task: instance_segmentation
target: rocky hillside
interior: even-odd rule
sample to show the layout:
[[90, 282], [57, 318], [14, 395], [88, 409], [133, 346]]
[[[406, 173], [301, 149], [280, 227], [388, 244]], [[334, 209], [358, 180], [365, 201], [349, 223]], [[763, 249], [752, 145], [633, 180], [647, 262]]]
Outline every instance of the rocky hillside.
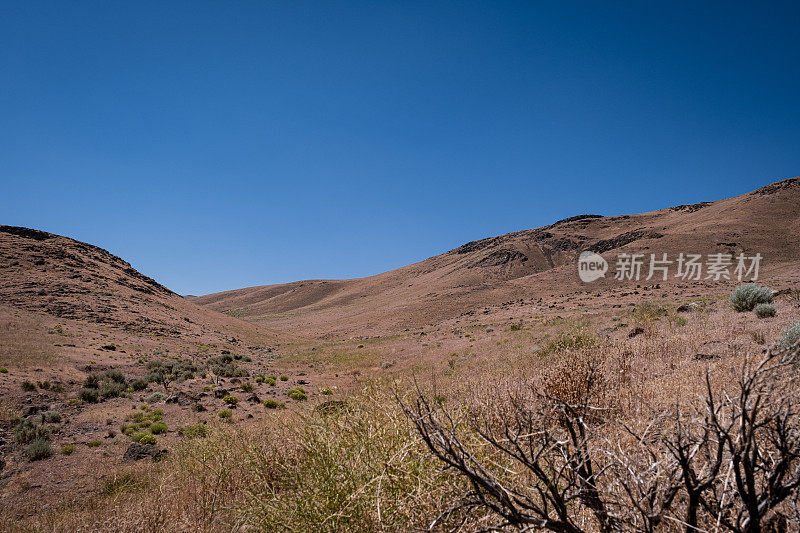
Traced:
[[230, 336], [226, 330], [253, 329], [250, 325], [192, 303], [132, 268], [129, 263], [99, 247], [38, 230], [11, 226], [0, 226], [0, 306], [46, 315], [63, 320], [75, 320], [106, 325], [133, 334], [198, 337], [208, 332], [218, 337]]
[[351, 280], [315, 280], [242, 289], [198, 297], [192, 301], [256, 323], [288, 327], [303, 327], [309, 331], [346, 334], [357, 331], [387, 333], [399, 328], [416, 327], [472, 311], [477, 307], [523, 298], [536, 298], [610, 286], [611, 280], [602, 280], [590, 287], [581, 283], [577, 275], [576, 259], [583, 250], [595, 251], [610, 260], [620, 253], [666, 253], [673, 257], [680, 253], [760, 253], [763, 257], [763, 275], [791, 275], [800, 263], [800, 178], [792, 178], [768, 185], [750, 193], [724, 200], [677, 206], [646, 213], [608, 217], [597, 215], [579, 215], [542, 227], [474, 241], [442, 254], [412, 265], [371, 277]]

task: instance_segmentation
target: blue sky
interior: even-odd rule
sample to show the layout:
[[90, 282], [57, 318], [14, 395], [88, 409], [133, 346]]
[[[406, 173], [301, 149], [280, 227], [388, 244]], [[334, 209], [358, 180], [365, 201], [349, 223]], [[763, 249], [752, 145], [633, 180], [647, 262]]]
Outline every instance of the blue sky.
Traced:
[[103, 246], [177, 292], [194, 294], [298, 279], [366, 276], [408, 264], [479, 238], [539, 226], [580, 213], [621, 214], [727, 197], [800, 173], [800, 4], [740, 2], [396, 2], [202, 2], [4, 2], [0, 15], [0, 223], [38, 228]]

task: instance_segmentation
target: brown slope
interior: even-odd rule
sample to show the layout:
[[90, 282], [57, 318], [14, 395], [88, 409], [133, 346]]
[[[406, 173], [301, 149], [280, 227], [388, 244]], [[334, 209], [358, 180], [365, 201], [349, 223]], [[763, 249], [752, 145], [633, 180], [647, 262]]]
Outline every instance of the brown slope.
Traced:
[[32, 229], [0, 225], [0, 306], [58, 319], [100, 324], [134, 335], [152, 335], [191, 339], [207, 338], [225, 339], [233, 336], [254, 334], [258, 330], [251, 325], [190, 302], [132, 268], [129, 263], [101, 248], [65, 237]]
[[607, 217], [584, 215], [563, 220], [548, 226], [475, 241], [445, 253], [402, 268], [367, 278], [348, 280], [311, 280], [279, 285], [254, 287], [202, 296], [193, 301], [217, 310], [223, 310], [249, 321], [287, 329], [304, 328], [313, 334], [360, 335], [385, 334], [399, 329], [432, 324], [478, 307], [521, 298], [540, 297], [581, 290], [608, 287], [614, 281], [602, 280], [591, 286], [582, 285], [577, 276], [576, 258], [583, 249], [596, 251], [611, 259], [621, 252], [667, 253], [672, 257], [680, 253], [762, 253], [765, 275], [794, 274], [800, 258], [800, 178], [793, 178], [774, 183], [750, 193], [724, 200], [679, 206], [641, 214]]

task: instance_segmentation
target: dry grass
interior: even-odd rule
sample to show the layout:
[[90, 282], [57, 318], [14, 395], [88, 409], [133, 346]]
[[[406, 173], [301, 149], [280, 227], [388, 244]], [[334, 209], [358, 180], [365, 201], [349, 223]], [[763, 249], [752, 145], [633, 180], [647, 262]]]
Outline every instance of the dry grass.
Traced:
[[[30, 525], [33, 531], [61, 531], [112, 529], [120, 531], [234, 531], [238, 530], [293, 531], [393, 531], [427, 527], [463, 487], [464, 481], [442, 470], [440, 464], [430, 456], [392, 396], [390, 384], [384, 383], [347, 396], [347, 408], [325, 415], [309, 405], [305, 413], [280, 412], [263, 423], [242, 427], [218, 423], [207, 438], [185, 439], [162, 463], [142, 465], [118, 473], [119, 482], [99, 487], [95, 497], [42, 515]], [[703, 376], [708, 369], [715, 390], [733, 382], [745, 354], [759, 354], [790, 320], [781, 308], [777, 319], [761, 320], [729, 311], [689, 313], [685, 324], [672, 319], [673, 313], [643, 308], [631, 315], [648, 330], [630, 339], [626, 333], [635, 321], [611, 334], [602, 333], [609, 323], [606, 318], [542, 321], [522, 330], [480, 336], [449, 367], [444, 357], [418, 366], [418, 377], [455, 417], [469, 411], [495, 417], [503, 413], [502, 399], [537, 389], [568, 402], [580, 396], [590, 369], [598, 378], [597, 401], [629, 428], [643, 428], [654, 415], [677, 406], [695, 406], [704, 393]], [[491, 458], [510, 477], [524, 484], [528, 479], [500, 457]], [[571, 338], [593, 338], [593, 342], [562, 342], [556, 350], [541, 350], [549, 342]], [[407, 374], [398, 373], [400, 396], [412, 390]], [[467, 529], [480, 526], [483, 518], [474, 516]], [[448, 354], [448, 345], [438, 349]]]
[[53, 346], [55, 334], [49, 333], [50, 329], [47, 325], [28, 319], [12, 316], [4, 312], [0, 319], [0, 367], [7, 367], [11, 369], [25, 369], [37, 366], [55, 366], [58, 361], [55, 350]]

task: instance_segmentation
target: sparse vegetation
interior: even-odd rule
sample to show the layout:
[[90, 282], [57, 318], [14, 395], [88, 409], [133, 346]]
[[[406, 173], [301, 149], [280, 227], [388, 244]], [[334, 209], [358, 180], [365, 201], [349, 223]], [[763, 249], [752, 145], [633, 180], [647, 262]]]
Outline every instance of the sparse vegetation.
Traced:
[[60, 423], [62, 420], [62, 415], [58, 411], [54, 410], [49, 410], [41, 413], [41, 418], [42, 422], [47, 423]]
[[182, 382], [189, 379], [194, 379], [197, 368], [192, 362], [184, 359], [180, 359], [174, 360], [166, 359], [147, 362], [146, 368], [148, 372], [146, 379], [149, 382], [162, 385], [167, 392], [170, 384], [173, 382]]
[[736, 312], [751, 311], [759, 304], [771, 304], [773, 299], [773, 292], [769, 287], [756, 285], [758, 284], [749, 283], [737, 286], [732, 292], [729, 299], [731, 306]]
[[298, 386], [298, 387], [291, 389], [287, 390], [287, 395], [293, 400], [302, 401], [307, 399], [307, 393], [302, 387]]
[[632, 313], [634, 320], [644, 324], [650, 323], [668, 315], [669, 313], [668, 309], [664, 306], [659, 304], [649, 302], [645, 302], [636, 305]]
[[148, 404], [154, 404], [163, 402], [166, 398], [166, 394], [159, 392], [155, 392], [143, 398]]
[[147, 389], [149, 384], [148, 380], [144, 379], [138, 379], [131, 382], [131, 386], [133, 390], [139, 392], [139, 391], [143, 391]]
[[182, 436], [188, 439], [203, 438], [207, 437], [209, 433], [209, 427], [205, 424], [199, 423], [183, 427], [179, 432]]
[[234, 406], [238, 404], [239, 400], [236, 396], [228, 394], [223, 397], [223, 402], [224, 402], [229, 405]]
[[555, 339], [548, 341], [546, 345], [538, 352], [540, 356], [546, 356], [567, 351], [575, 350], [593, 346], [598, 342], [593, 336], [583, 333], [569, 333], [560, 335]]
[[232, 417], [232, 411], [228, 409], [224, 409], [218, 412], [218, 414], [219, 418], [225, 420], [230, 420]]
[[143, 443], [144, 444], [148, 443], [147, 440], [153, 435], [148, 431], [140, 431], [135, 433], [130, 437], [135, 442]]
[[216, 375], [220, 377], [230, 378], [237, 377], [245, 377], [249, 376], [249, 372], [246, 369], [239, 367], [235, 362], [235, 357], [229, 354], [224, 354], [219, 356], [210, 358], [208, 362], [209, 369]]
[[264, 407], [268, 409], [276, 409], [283, 408], [285, 407], [285, 403], [274, 399], [268, 399], [263, 402]]
[[79, 395], [80, 400], [89, 403], [97, 403], [99, 400], [99, 391], [95, 389], [88, 388], [84, 388], [80, 390]]
[[36, 440], [45, 440], [49, 441], [52, 437], [52, 430], [48, 427], [38, 423], [32, 418], [26, 418], [17, 425], [14, 430], [14, 438], [18, 444], [28, 444]]
[[36, 438], [26, 447], [24, 454], [29, 461], [36, 461], [50, 457], [52, 453], [50, 442], [48, 439], [40, 438]]
[[71, 455], [76, 449], [76, 445], [74, 444], [63, 444], [61, 448], [61, 454], [67, 456]]
[[153, 423], [150, 427], [149, 430], [153, 435], [157, 435], [162, 434], [166, 432], [168, 428], [167, 424], [162, 421]]
[[760, 303], [755, 306], [753, 310], [758, 318], [763, 318], [774, 317], [776, 314], [776, 309], [774, 305], [770, 303]]
[[783, 333], [781, 337], [778, 342], [778, 347], [781, 349], [787, 349], [792, 346], [800, 342], [800, 320], [784, 329]]

